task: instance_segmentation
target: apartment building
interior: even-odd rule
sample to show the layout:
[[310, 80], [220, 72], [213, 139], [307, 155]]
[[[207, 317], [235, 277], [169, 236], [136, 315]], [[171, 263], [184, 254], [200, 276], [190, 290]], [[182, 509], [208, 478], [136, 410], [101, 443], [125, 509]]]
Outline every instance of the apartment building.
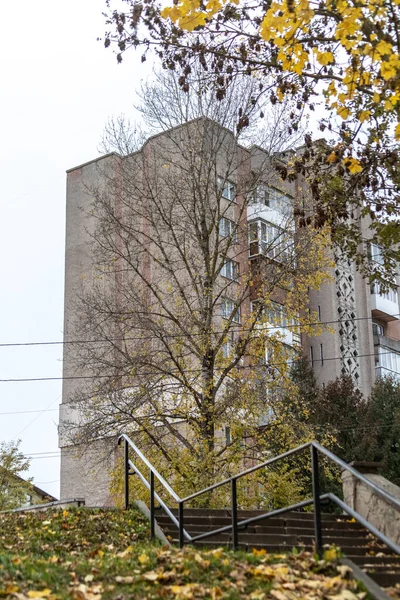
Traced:
[[[105, 505], [113, 502], [109, 492], [109, 473], [115, 463], [113, 429], [104, 430], [109, 443], [99, 438], [86, 453], [84, 434], [77, 440], [85, 410], [83, 401], [89, 383], [108, 376], [110, 363], [122, 361], [121, 342], [126, 355], [132, 350], [132, 331], [146, 330], [145, 317], [139, 318], [127, 333], [125, 317], [113, 322], [112, 331], [95, 332], [87, 321], [83, 330], [77, 297], [82, 297], [82, 291], [96, 285], [97, 294], [116, 299], [121, 315], [128, 314], [124, 303], [128, 296], [140, 307], [152, 305], [151, 292], [141, 291], [117, 258], [112, 273], [93, 248], [96, 235], [96, 215], [92, 203], [93, 195], [104, 196], [111, 181], [118, 197], [116, 214], [135, 232], [138, 215], [154, 227], [160, 227], [158, 216], [148, 214], [153, 209], [159, 211], [162, 197], [174, 203], [179, 190], [178, 220], [182, 220], [179, 244], [188, 244], [191, 264], [197, 265], [187, 237], [190, 212], [181, 201], [185, 197], [188, 207], [194, 194], [201, 203], [204, 189], [210, 189], [211, 196], [219, 198], [216, 230], [209, 238], [223, 257], [217, 285], [219, 318], [231, 321], [234, 326], [226, 337], [221, 349], [221, 356], [228, 358], [238, 338], [237, 332], [257, 301], [256, 289], [262, 278], [274, 278], [275, 267], [293, 262], [293, 243], [296, 233], [294, 206], [307, 201], [305, 192], [297, 182], [281, 182], [262, 148], [245, 148], [239, 145], [231, 133], [208, 119], [200, 119], [150, 138], [134, 155], [126, 157], [111, 154], [71, 169], [67, 173], [66, 265], [65, 280], [64, 369], [63, 399], [60, 409], [61, 498], [82, 497], [90, 504]], [[397, 290], [384, 294], [375, 286], [371, 287], [348, 261], [336, 253], [330, 279], [317, 291], [309, 289], [307, 305], [317, 324], [326, 324], [322, 334], [306, 336], [293, 315], [289, 319], [285, 306], [285, 294], [279, 286], [271, 287], [267, 324], [272, 332], [278, 332], [283, 343], [295, 356], [304, 352], [313, 366], [318, 383], [324, 385], [344, 373], [350, 374], [364, 394], [368, 394], [377, 376], [400, 373], [400, 314]], [[159, 265], [166, 259], [179, 266], [173, 243], [161, 227], [163, 243], [154, 251], [154, 238], [149, 243], [156, 260], [150, 261], [145, 255], [132, 257], [156, 284], [158, 293], [168, 296], [173, 288]], [[95, 368], [93, 350], [88, 350], [87, 361], [77, 360], [78, 349], [85, 345], [74, 343], [88, 340], [90, 348], [98, 348], [106, 340], [118, 339], [118, 346], [112, 344], [102, 357], [103, 365]], [[199, 164], [196, 157], [199, 152], [213, 157], [207, 165], [207, 174], [199, 172], [197, 187], [191, 184]], [[239, 279], [253, 272], [258, 284], [241, 297]], [[185, 290], [189, 285], [187, 274], [180, 279], [182, 302], [186, 301]], [[189, 318], [179, 303], [173, 306], [182, 319]], [[371, 259], [380, 262], [379, 249], [371, 246]], [[124, 387], [127, 377], [119, 372], [115, 379]], [[123, 235], [114, 249], [119, 253], [125, 241]], [[147, 342], [144, 334], [140, 345], [145, 351]], [[139, 234], [150, 236], [146, 226]], [[154, 336], [155, 321], [148, 324]], [[190, 299], [194, 310], [199, 310], [195, 300]], [[205, 210], [212, 213], [214, 205], [210, 203]], [[135, 204], [135, 212], [130, 212], [129, 203]], [[129, 184], [124, 185], [125, 176], [129, 176]], [[171, 266], [171, 279], [176, 276]]]

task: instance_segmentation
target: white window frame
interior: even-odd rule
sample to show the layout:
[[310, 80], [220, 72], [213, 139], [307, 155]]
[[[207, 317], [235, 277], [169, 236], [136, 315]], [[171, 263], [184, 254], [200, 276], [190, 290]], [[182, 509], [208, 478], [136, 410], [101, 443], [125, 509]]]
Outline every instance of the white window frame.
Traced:
[[221, 269], [221, 275], [226, 278], [233, 281], [237, 281], [237, 280], [239, 276], [239, 263], [231, 259], [226, 259]]
[[232, 318], [232, 321], [235, 322], [240, 323], [240, 307], [235, 307], [235, 302], [228, 298], [223, 298], [221, 302], [221, 316], [226, 319]]
[[227, 179], [222, 177], [218, 177], [218, 187], [219, 189], [222, 193], [222, 197], [232, 202], [234, 202], [236, 197], [236, 187], [235, 183], [230, 180]]
[[219, 235], [223, 238], [232, 237], [233, 243], [237, 243], [238, 240], [237, 227], [235, 222], [225, 217], [221, 217], [219, 224]]
[[285, 216], [290, 216], [293, 212], [293, 208], [292, 204], [293, 200], [289, 195], [267, 184], [261, 183], [256, 188], [251, 199], [251, 203], [264, 205], [276, 211]]
[[227, 335], [227, 340], [223, 343], [222, 348], [222, 354], [224, 358], [229, 358], [233, 350], [235, 341], [234, 337], [234, 333], [233, 331], [229, 331]]
[[[249, 228], [249, 255], [254, 256], [262, 254], [280, 262], [284, 262], [291, 259], [291, 247], [289, 245], [289, 237], [285, 230], [272, 223], [259, 219], [250, 222], [248, 226]], [[257, 244], [257, 253], [252, 252], [252, 244]], [[256, 225], [257, 238], [254, 237], [255, 227]], [[293, 236], [290, 237], [293, 241]]]

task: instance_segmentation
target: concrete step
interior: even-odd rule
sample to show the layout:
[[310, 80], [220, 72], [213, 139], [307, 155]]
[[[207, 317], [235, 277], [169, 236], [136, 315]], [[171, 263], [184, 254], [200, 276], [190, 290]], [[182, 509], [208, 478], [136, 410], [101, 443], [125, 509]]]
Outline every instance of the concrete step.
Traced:
[[[227, 517], [231, 517], [231, 511], [229, 508], [221, 509], [193, 508], [188, 508], [184, 507], [184, 515], [185, 519], [191, 516], [204, 516], [208, 517], [212, 516]], [[292, 518], [303, 520], [308, 520], [313, 521], [313, 513], [309, 513], [297, 511], [290, 511], [277, 518], [282, 518], [286, 520]], [[238, 519], [246, 519], [255, 516], [259, 516], [268, 512], [267, 509], [247, 510], [242, 509], [238, 510]], [[336, 515], [329, 513], [322, 513], [322, 518], [328, 521], [337, 521], [338, 518], [344, 521], [348, 521], [350, 519], [345, 515]], [[171, 511], [176, 517], [178, 514], [178, 508], [172, 508]], [[156, 510], [156, 514], [165, 514], [163, 510], [158, 508]]]
[[[286, 527], [283, 523], [279, 526], [253, 525], [238, 529], [242, 533], [248, 533], [270, 535], [278, 534], [299, 535], [305, 535], [314, 536], [314, 528], [296, 527]], [[351, 529], [323, 527], [322, 532], [323, 536], [336, 536], [353, 538], [358, 537], [362, 537], [368, 539], [371, 534], [366, 530], [360, 529]], [[185, 523], [185, 529], [190, 532], [192, 530], [204, 532], [211, 531], [224, 526], [231, 527], [231, 522], [221, 523], [193, 523], [190, 521]], [[163, 532], [177, 532], [177, 526], [171, 522], [167, 523], [158, 521], [159, 525], [163, 528]]]
[[[344, 555], [365, 571], [380, 587], [388, 587], [400, 583], [400, 557], [393, 554], [391, 550], [377, 540], [363, 527], [345, 515], [334, 515], [325, 512], [322, 516], [322, 526], [323, 544], [327, 546], [335, 545], [339, 547]], [[250, 551], [254, 549], [264, 549], [269, 553], [290, 551], [294, 548], [315, 551], [314, 514], [292, 511], [247, 526], [239, 530], [239, 549]], [[232, 525], [230, 509], [184, 509], [184, 527], [193, 537], [219, 528]], [[214, 548], [221, 546], [232, 548], [232, 533], [229, 529], [226, 533], [212, 535], [195, 543], [197, 547]], [[159, 509], [156, 516], [158, 523], [172, 542], [178, 544], [178, 530], [167, 515]], [[239, 526], [241, 520], [265, 514], [265, 511], [257, 510], [238, 510]], [[173, 513], [178, 516], [176, 508]]]
[[[286, 528], [313, 528], [313, 520], [308, 520], [304, 521], [300, 519], [289, 518], [285, 519], [281, 518], [279, 519], [273, 517], [269, 519], [265, 519], [249, 525], [247, 527]], [[231, 517], [211, 516], [194, 516], [185, 514], [184, 519], [185, 527], [194, 526], [208, 527], [212, 529], [231, 525], [232, 522]], [[351, 522], [347, 523], [322, 519], [322, 527], [325, 529], [334, 529], [341, 530], [345, 529], [351, 531], [365, 531], [360, 524]], [[173, 524], [169, 516], [160, 514], [155, 516], [160, 526], [169, 526]]]

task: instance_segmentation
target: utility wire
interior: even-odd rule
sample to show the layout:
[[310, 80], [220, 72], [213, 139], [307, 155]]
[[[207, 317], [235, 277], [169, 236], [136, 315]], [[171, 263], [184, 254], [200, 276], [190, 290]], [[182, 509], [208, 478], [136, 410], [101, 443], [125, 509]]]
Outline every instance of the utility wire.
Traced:
[[[156, 335], [150, 336], [143, 336], [120, 338], [114, 338], [98, 340], [74, 340], [56, 341], [34, 342], [6, 343], [0, 343], [0, 347], [42, 346], [55, 345], [94, 344], [99, 343], [103, 344], [112, 342], [139, 341], [158, 339]], [[366, 320], [373, 320], [373, 316], [362, 317], [346, 318], [328, 321], [317, 321], [309, 323], [300, 323], [300, 322], [284, 325], [274, 325], [263, 327], [261, 330], [256, 328], [251, 329], [238, 326], [230, 327], [229, 331], [245, 332], [253, 330], [254, 332], [281, 329], [286, 329], [303, 328], [315, 326], [329, 325]], [[192, 333], [187, 336], [183, 334], [163, 334], [163, 338], [176, 338], [202, 336], [203, 333], [199, 332], [197, 333]], [[213, 334], [221, 334], [226, 332], [225, 328], [224, 330], [220, 330], [212, 331]], [[388, 316], [395, 317], [400, 316], [400, 313], [395, 313]]]
[[17, 414], [21, 414], [36, 413], [41, 412], [41, 413], [58, 411], [60, 409], [56, 408], [54, 409], [40, 409], [34, 410], [16, 411], [4, 412], [0, 412], [0, 416], [11, 415]]
[[[0, 379], [0, 383], [6, 383], [48, 381], [58, 381], [87, 379], [91, 380], [96, 379], [108, 379], [126, 377], [126, 375], [121, 374], [99, 375], [100, 375], [50, 377], [28, 378], [20, 378]], [[183, 369], [182, 372], [178, 371], [172, 371], [163, 373], [161, 367], [159, 371], [140, 373], [140, 376], [159, 376], [163, 374], [166, 376], [170, 376], [182, 374], [195, 373], [199, 374], [203, 373], [203, 369]], [[268, 363], [264, 365], [255, 366], [241, 365], [237, 365], [232, 369], [243, 369], [266, 368], [282, 366], [288, 364], [288, 361], [283, 361], [279, 363]], [[334, 360], [346, 360], [346, 358], [350, 358], [350, 356], [335, 356], [337, 357], [318, 358], [308, 359], [308, 362], [317, 363], [322, 363]], [[355, 359], [376, 356], [375, 351], [374, 353], [358, 354], [351, 356]], [[389, 354], [393, 354], [393, 350], [386, 352], [381, 352], [378, 356]], [[289, 359], [293, 362], [293, 359]]]

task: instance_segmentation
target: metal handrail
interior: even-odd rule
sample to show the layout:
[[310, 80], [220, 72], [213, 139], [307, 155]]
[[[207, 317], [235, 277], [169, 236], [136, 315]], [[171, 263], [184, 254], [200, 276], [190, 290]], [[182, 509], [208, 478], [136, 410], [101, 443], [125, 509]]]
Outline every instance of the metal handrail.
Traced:
[[334, 454], [316, 442], [311, 442], [312, 445], [320, 452], [329, 458], [344, 470], [346, 470], [369, 487], [371, 489], [379, 496], [393, 505], [396, 509], [400, 510], [400, 501], [388, 492], [364, 476], [359, 472]]
[[[207, 538], [217, 534], [232, 531], [232, 544], [234, 549], [238, 549], [238, 540], [239, 530], [245, 528], [250, 524], [309, 505], [314, 503], [314, 524], [316, 547], [317, 552], [321, 557], [323, 544], [322, 539], [321, 510], [321, 501], [329, 500], [335, 503], [395, 552], [400, 554], [400, 546], [393, 542], [354, 510], [332, 493], [320, 495], [319, 484], [319, 464], [318, 453], [324, 455], [344, 470], [349, 472], [360, 481], [373, 490], [376, 495], [388, 502], [395, 508], [400, 511], [400, 501], [375, 483], [371, 481], [341, 459], [315, 441], [306, 443], [261, 463], [181, 499], [176, 493], [126, 434], [121, 434], [118, 440], [118, 444], [125, 440], [125, 508], [129, 506], [129, 475], [136, 473], [144, 484], [150, 491], [150, 507], [151, 537], [154, 538], [155, 524], [154, 499], [157, 500], [179, 530], [179, 543], [182, 548], [186, 540], [192, 542]], [[237, 481], [241, 478], [291, 455], [302, 451], [308, 448], [311, 450], [312, 481], [313, 497], [296, 504], [243, 520], [238, 521], [237, 490]], [[184, 503], [227, 484], [231, 484], [231, 500], [232, 524], [193, 537], [184, 529]], [[178, 504], [178, 519], [154, 490], [154, 478], [155, 476]], [[150, 470], [150, 483], [143, 475], [133, 462], [129, 458], [127, 454], [130, 446]]]
[[139, 457], [149, 468], [154, 474], [163, 486], [169, 493], [173, 497], [175, 501], [179, 502], [181, 500], [180, 498], [168, 483], [161, 475], [129, 437], [125, 434], [121, 434], [118, 439], [118, 446], [123, 439], [134, 449], [136, 453]]
[[281, 454], [255, 466], [243, 471], [236, 475], [216, 483], [200, 491], [187, 496], [180, 501], [186, 502], [195, 498], [203, 494], [218, 488], [229, 483], [234, 479], [239, 479], [260, 469], [265, 467], [304, 449], [310, 446], [310, 443], [305, 443], [305, 444]]
[[[154, 497], [160, 505], [164, 510], [176, 527], [179, 528], [179, 522], [173, 513], [170, 509], [158, 494], [154, 490]], [[145, 477], [141, 472], [137, 466], [129, 459], [129, 465], [138, 476], [142, 482], [147, 488], [151, 492], [151, 484]], [[192, 541], [192, 538], [188, 532], [184, 529], [184, 535], [188, 541]]]

